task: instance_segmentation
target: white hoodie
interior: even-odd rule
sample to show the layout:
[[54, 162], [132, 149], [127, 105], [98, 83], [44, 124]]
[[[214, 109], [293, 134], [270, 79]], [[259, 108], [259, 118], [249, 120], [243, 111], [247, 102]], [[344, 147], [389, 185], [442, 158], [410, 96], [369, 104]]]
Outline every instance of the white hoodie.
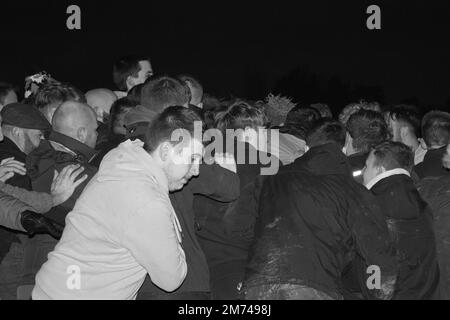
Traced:
[[148, 272], [154, 284], [166, 291], [173, 291], [181, 285], [186, 275], [187, 269], [184, 252], [181, 246], [180, 227], [175, 213], [168, 197], [168, 182], [163, 172], [155, 163], [151, 156], [142, 148], [143, 143], [138, 140], [132, 142], [128, 140], [106, 155], [97, 174], [89, 183], [78, 200], [73, 210], [66, 218], [66, 225], [62, 238], [36, 276], [36, 284], [32, 295], [33, 299], [134, 299]]

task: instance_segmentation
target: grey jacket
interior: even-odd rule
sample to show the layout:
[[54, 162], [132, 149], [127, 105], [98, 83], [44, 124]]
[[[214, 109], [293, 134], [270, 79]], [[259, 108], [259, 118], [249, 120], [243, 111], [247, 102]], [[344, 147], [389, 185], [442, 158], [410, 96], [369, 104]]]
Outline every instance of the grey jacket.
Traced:
[[28, 210], [40, 213], [48, 212], [52, 208], [53, 204], [52, 196], [46, 193], [30, 191], [16, 187], [0, 182], [0, 225], [14, 230], [25, 231], [20, 222], [21, 213]]

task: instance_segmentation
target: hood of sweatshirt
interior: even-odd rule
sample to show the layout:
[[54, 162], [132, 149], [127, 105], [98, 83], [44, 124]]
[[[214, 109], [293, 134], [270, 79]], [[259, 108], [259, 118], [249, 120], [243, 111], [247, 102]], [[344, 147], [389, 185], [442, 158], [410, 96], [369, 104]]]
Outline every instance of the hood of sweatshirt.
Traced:
[[144, 144], [141, 140], [137, 139], [133, 141], [129, 140], [122, 143], [116, 148], [109, 152], [104, 158], [100, 166], [96, 179], [101, 182], [102, 181], [144, 181], [149, 179], [149, 178], [157, 182], [164, 190], [168, 192], [168, 181], [164, 172], [148, 152], [143, 149]]

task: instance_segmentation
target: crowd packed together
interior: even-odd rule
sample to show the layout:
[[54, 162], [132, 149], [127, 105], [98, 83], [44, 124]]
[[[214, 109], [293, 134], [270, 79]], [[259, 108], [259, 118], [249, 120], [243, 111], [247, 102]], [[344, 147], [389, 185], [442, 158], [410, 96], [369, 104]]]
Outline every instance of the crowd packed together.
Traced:
[[20, 280], [17, 286], [17, 299], [260, 300], [450, 299], [450, 170], [450, 114], [441, 110], [424, 111], [414, 105], [381, 105], [375, 102], [358, 101], [342, 107], [340, 114], [333, 114], [328, 105], [297, 103], [286, 97], [271, 94], [258, 101], [219, 98], [205, 92], [200, 82], [190, 75], [171, 76], [154, 74], [150, 59], [146, 56], [130, 55], [117, 60], [112, 69], [116, 91], [99, 87], [84, 93], [69, 83], [58, 81], [44, 71], [26, 78], [23, 91], [5, 82], [0, 83], [0, 262], [4, 263], [15, 247], [22, 251], [20, 266], [15, 271]]

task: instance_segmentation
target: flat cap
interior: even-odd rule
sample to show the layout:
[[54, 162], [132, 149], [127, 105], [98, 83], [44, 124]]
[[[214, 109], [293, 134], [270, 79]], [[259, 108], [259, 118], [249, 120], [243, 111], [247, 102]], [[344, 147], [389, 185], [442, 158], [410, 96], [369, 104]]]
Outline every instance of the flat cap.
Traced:
[[48, 130], [51, 129], [51, 125], [42, 113], [34, 106], [21, 103], [11, 103], [6, 106], [1, 110], [0, 114], [2, 118], [2, 124], [4, 124], [26, 129]]

